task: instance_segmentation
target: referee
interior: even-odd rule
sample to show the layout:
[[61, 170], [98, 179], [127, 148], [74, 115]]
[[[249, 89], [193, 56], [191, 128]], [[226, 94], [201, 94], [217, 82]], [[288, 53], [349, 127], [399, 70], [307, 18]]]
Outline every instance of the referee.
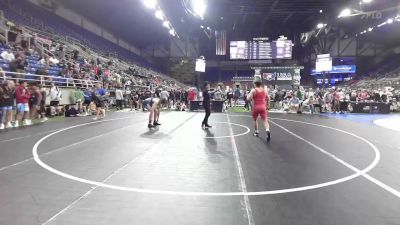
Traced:
[[210, 94], [209, 92], [210, 86], [208, 82], [205, 82], [203, 93], [203, 106], [204, 108], [206, 113], [204, 119], [202, 123], [202, 128], [211, 128], [213, 127], [208, 124], [208, 119], [211, 113], [210, 98]]

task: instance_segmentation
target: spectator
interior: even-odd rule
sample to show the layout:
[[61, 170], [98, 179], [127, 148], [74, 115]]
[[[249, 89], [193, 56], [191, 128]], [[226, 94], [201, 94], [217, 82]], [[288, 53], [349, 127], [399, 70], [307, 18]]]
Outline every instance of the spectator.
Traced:
[[196, 97], [196, 92], [195, 94], [194, 88], [191, 88], [188, 93], [187, 97], [189, 105], [190, 107], [190, 102], [193, 101], [195, 101]]
[[165, 89], [163, 89], [160, 93], [160, 101], [161, 107], [168, 108], [169, 108], [168, 100], [169, 98], [169, 94], [167, 90]]
[[241, 95], [241, 91], [239, 87], [239, 86], [238, 84], [234, 92], [234, 106], [237, 106], [238, 102], [239, 98], [240, 100]]
[[[96, 116], [93, 120], [103, 119], [106, 116], [105, 111], [105, 101], [107, 101], [107, 93], [100, 83], [96, 83], [96, 86], [92, 95], [96, 106]], [[101, 114], [101, 118], [100, 116]]]
[[332, 101], [333, 99], [332, 106], [332, 111], [335, 113], [340, 111], [340, 101], [341, 95], [340, 97], [339, 90], [337, 89], [335, 89], [332, 95]]
[[11, 123], [13, 115], [13, 108], [15, 97], [14, 82], [12, 81], [6, 81], [8, 80], [4, 81], [0, 87], [0, 129], [8, 128], [12, 128], [12, 124]]
[[30, 119], [29, 118], [29, 107], [30, 93], [28, 89], [27, 88], [27, 82], [22, 80], [21, 79], [20, 84], [16, 90], [17, 115], [14, 127], [19, 127], [19, 121], [23, 119], [23, 125], [27, 125], [27, 126], [32, 124]]
[[84, 96], [84, 94], [80, 87], [76, 87], [73, 95], [73, 100], [75, 104], [75, 109], [78, 110], [79, 113], [82, 113], [84, 111], [83, 108], [83, 103], [85, 99]]
[[323, 97], [323, 98], [325, 106], [324, 107], [326, 112], [331, 111], [332, 109], [331, 105], [332, 107], [333, 98], [331, 90], [327, 90]]
[[359, 93], [358, 98], [359, 101], [365, 101], [369, 99], [370, 97], [370, 96], [367, 91], [366, 89], [361, 89], [363, 90]]
[[48, 120], [46, 116], [46, 106], [45, 108], [46, 102], [46, 96], [47, 96], [45, 88], [41, 85], [39, 85], [39, 89], [41, 96], [40, 107], [38, 113], [39, 114], [41, 118], [41, 122], [44, 122]]
[[300, 110], [300, 102], [299, 98], [295, 95], [293, 95], [290, 99], [288, 103], [288, 111], [299, 112]]
[[37, 111], [40, 110], [40, 105], [42, 97], [41, 93], [39, 89], [36, 85], [36, 83], [32, 83], [30, 86], [29, 90], [30, 92], [29, 106], [30, 110], [30, 117], [32, 120], [36, 118], [37, 116]]
[[45, 66], [50, 66], [49, 57], [47, 56], [43, 57], [38, 61], [38, 64]]
[[311, 114], [314, 114], [315, 110], [314, 105], [316, 104], [315, 97], [312, 95], [311, 95], [304, 101], [303, 102], [301, 108], [301, 110], [299, 111], [303, 112], [306, 107], [310, 109]]
[[65, 108], [65, 117], [76, 117], [80, 114], [79, 113], [75, 108], [76, 107], [70, 107], [68, 104]]
[[49, 92], [50, 102], [50, 111], [51, 116], [55, 116], [55, 115], [60, 113], [60, 109], [59, 106], [60, 102], [62, 99], [62, 93], [61, 89], [54, 84], [54, 82], [52, 82], [51, 85]]
[[214, 93], [214, 100], [218, 101], [222, 101], [222, 94], [221, 87], [219, 86], [217, 86], [217, 89]]
[[6, 74], [3, 69], [4, 68], [0, 67], [0, 79], [2, 80], [6, 80]]
[[89, 116], [90, 107], [89, 107], [92, 102], [92, 96], [93, 92], [89, 89], [85, 89], [84, 92], [84, 103], [83, 105], [85, 112], [86, 117], [88, 114]]
[[234, 96], [232, 89], [229, 89], [228, 93], [227, 94], [227, 98], [228, 104], [226, 104], [230, 106], [228, 107], [232, 107], [232, 103]]
[[14, 54], [11, 52], [11, 49], [8, 49], [6, 50], [1, 53], [1, 57], [6, 60], [10, 62], [14, 60], [15, 58]]
[[123, 104], [123, 100], [124, 98], [123, 93], [120, 87], [118, 87], [115, 92], [116, 98], [116, 102], [117, 110], [121, 110], [123, 109], [122, 102]]
[[275, 94], [275, 104], [278, 110], [281, 110], [282, 108], [282, 102], [284, 98], [284, 94], [279, 88], [278, 90]]

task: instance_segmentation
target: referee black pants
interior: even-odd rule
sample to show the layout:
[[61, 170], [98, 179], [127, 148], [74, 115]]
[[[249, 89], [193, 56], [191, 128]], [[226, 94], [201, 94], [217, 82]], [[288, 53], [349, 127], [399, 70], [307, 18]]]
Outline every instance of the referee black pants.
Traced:
[[211, 111], [210, 106], [204, 106], [206, 114], [205, 115], [204, 119], [202, 123], [204, 125], [208, 125], [208, 118], [210, 117]]

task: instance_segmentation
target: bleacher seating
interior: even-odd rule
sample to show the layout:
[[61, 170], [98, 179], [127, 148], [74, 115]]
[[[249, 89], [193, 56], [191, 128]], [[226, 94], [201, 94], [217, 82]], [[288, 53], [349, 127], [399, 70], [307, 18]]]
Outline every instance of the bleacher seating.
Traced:
[[[13, 1], [12, 9], [0, 1], [0, 6], [3, 10], [6, 18], [19, 24], [21, 24], [48, 32], [52, 32], [64, 36], [68, 36], [78, 40], [92, 49], [105, 53], [109, 52], [118, 54], [117, 55], [125, 61], [129, 61], [147, 68], [155, 66], [151, 65], [139, 56], [109, 41], [90, 32], [85, 29], [43, 9], [27, 1]], [[23, 15], [19, 15], [18, 12], [22, 12]]]

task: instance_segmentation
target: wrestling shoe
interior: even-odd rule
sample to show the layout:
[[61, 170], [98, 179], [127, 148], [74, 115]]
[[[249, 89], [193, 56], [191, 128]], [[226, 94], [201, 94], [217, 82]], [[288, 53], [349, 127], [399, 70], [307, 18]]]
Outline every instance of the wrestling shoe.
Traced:
[[271, 140], [271, 135], [270, 131], [267, 131], [267, 142], [270, 142]]

